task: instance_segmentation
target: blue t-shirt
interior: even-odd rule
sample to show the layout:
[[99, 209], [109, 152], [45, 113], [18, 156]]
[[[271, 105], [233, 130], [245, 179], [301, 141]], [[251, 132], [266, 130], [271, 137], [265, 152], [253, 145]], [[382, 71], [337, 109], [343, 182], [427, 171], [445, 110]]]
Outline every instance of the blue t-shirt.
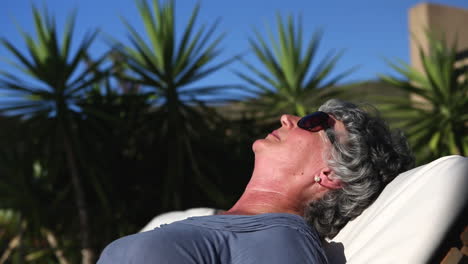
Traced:
[[297, 215], [282, 213], [271, 213], [256, 215], [215, 215], [189, 218], [185, 220], [162, 226], [153, 230], [124, 237], [117, 240], [108, 245], [101, 254], [98, 264], [121, 264], [155, 263], [160, 264], [171, 263], [183, 264], [187, 263], [228, 264], [257, 264], [266, 263], [270, 264], [283, 263], [299, 264], [312, 263], [328, 263], [317, 232], [306, 223], [304, 219]]

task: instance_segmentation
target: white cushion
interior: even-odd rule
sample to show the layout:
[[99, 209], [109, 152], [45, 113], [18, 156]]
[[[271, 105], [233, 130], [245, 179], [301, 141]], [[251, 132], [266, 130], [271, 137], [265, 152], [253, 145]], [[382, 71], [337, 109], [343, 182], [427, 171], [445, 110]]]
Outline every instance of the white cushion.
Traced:
[[177, 221], [183, 220], [189, 217], [200, 216], [211, 215], [215, 214], [216, 209], [210, 208], [192, 208], [184, 211], [173, 211], [161, 214], [153, 218], [140, 232], [150, 231], [158, 227], [163, 224], [171, 223]]
[[346, 225], [335, 238], [325, 245], [330, 263], [407, 263], [426, 263], [443, 238], [452, 223], [467, 202], [468, 195], [468, 158], [457, 156], [447, 156], [401, 174], [387, 186], [375, 202], [358, 217]]

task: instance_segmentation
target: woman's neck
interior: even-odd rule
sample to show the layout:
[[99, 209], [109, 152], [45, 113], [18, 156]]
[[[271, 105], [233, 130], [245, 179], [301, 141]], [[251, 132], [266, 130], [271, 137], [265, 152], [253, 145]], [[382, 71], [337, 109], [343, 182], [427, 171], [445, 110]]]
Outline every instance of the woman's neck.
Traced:
[[302, 216], [304, 211], [304, 206], [297, 200], [293, 199], [282, 193], [268, 189], [252, 188], [247, 187], [244, 193], [232, 208], [222, 214], [250, 215], [269, 213], [288, 213]]

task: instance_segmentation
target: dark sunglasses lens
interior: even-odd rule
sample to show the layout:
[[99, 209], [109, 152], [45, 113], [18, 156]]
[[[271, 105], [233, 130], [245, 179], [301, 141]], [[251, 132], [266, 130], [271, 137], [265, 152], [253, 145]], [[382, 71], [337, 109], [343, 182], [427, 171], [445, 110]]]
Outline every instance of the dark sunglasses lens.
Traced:
[[308, 130], [312, 132], [316, 132], [326, 128], [328, 124], [328, 120], [329, 116], [326, 113], [322, 112], [315, 112], [315, 113], [308, 115], [304, 117], [299, 120], [298, 125], [300, 128]]

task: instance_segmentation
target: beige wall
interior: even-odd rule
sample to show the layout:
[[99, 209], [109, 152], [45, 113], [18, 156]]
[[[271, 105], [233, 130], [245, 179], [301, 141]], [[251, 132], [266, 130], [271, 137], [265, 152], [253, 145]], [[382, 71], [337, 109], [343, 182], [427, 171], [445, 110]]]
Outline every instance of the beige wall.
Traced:
[[418, 69], [422, 70], [421, 63], [419, 57], [418, 46], [422, 46], [426, 51], [428, 46], [425, 36], [425, 31], [428, 29], [439, 34], [444, 34], [446, 39], [452, 43], [457, 37], [457, 47], [459, 51], [468, 50], [468, 10], [459, 8], [429, 3], [422, 3], [415, 6], [409, 10], [410, 51], [411, 64]]

